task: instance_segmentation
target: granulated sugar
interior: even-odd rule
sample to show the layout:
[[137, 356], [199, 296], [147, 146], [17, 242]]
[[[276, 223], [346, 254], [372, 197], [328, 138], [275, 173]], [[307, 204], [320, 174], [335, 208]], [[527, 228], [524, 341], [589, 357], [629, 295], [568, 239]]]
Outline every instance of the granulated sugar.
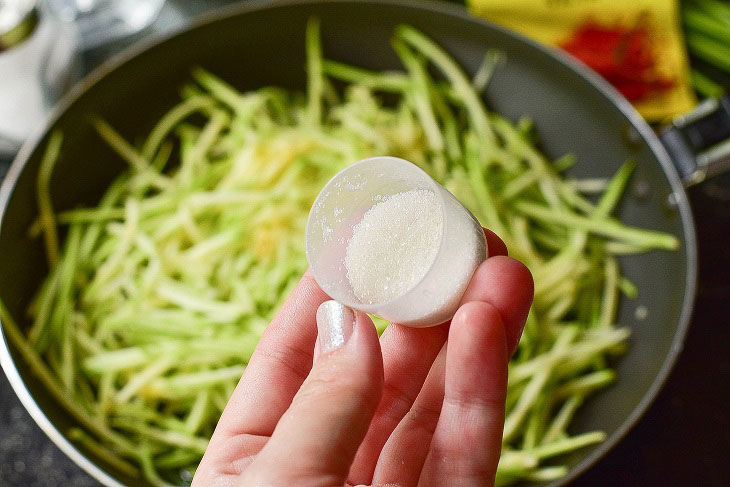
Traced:
[[442, 233], [442, 213], [437, 196], [431, 190], [418, 189], [395, 194], [376, 204], [365, 213], [362, 219], [353, 229], [353, 235], [348, 245], [344, 262], [347, 270], [347, 276], [356, 297], [365, 304], [384, 303], [409, 291], [423, 278], [431, 266], [439, 249]]

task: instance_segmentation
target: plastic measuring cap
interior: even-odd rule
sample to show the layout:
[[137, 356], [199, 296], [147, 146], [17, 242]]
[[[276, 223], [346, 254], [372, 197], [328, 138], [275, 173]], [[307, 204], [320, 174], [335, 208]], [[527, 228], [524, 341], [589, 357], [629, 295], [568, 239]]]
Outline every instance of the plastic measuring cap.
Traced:
[[[321, 191], [311, 208], [306, 229], [306, 254], [313, 276], [321, 288], [335, 300], [344, 305], [360, 311], [373, 314], [389, 321], [412, 327], [429, 327], [445, 322], [454, 315], [474, 271], [487, 257], [486, 239], [481, 226], [474, 216], [448, 191], [417, 166], [405, 160], [393, 157], [382, 156], [362, 160], [346, 168], [334, 176]], [[345, 258], [354, 228], [370, 208], [392, 196], [411, 190], [429, 190], [436, 195], [442, 218], [440, 244], [428, 269], [420, 280], [399, 295], [384, 302], [365, 303], [357, 297], [348, 278]]]

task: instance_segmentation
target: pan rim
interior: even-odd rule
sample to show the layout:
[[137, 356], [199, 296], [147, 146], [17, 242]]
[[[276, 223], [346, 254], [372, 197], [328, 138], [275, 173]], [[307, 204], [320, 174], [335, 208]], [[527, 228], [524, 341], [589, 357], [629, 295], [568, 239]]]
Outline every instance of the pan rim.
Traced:
[[[587, 81], [616, 107], [637, 131], [659, 162], [672, 190], [682, 226], [687, 264], [684, 295], [677, 328], [670, 348], [656, 376], [632, 412], [609, 437], [581, 460], [562, 478], [547, 484], [550, 487], [562, 487], [577, 479], [594, 465], [619, 443], [645, 414], [666, 382], [682, 350], [691, 320], [697, 289], [697, 246], [695, 226], [687, 194], [668, 153], [651, 128], [635, 109], [615, 88], [593, 71], [568, 54], [542, 45], [506, 28], [477, 17], [461, 6], [433, 0], [328, 0], [327, 3], [392, 5], [428, 12], [434, 12], [491, 29], [513, 38], [551, 58]], [[319, 0], [249, 0], [232, 4], [198, 16], [180, 27], [159, 35], [154, 35], [136, 42], [102, 63], [77, 84], [54, 107], [45, 120], [23, 144], [0, 186], [0, 230], [4, 221], [6, 210], [16, 184], [31, 156], [64, 113], [107, 75], [144, 53], [189, 32], [231, 17], [271, 9], [320, 4]], [[108, 487], [118, 487], [123, 485], [73, 445], [56, 427], [37, 404], [16, 367], [2, 325], [0, 327], [0, 364], [20, 401], [44, 433], [72, 460], [90, 475]]]

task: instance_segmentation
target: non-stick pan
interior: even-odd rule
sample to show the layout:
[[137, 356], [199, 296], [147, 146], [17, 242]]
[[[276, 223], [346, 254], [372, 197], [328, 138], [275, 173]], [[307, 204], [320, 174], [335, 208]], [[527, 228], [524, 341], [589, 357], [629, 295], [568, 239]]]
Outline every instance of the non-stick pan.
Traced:
[[[301, 89], [305, 86], [304, 26], [312, 14], [321, 17], [324, 50], [327, 57], [374, 69], [398, 69], [400, 65], [389, 44], [395, 25], [408, 22], [431, 36], [472, 73], [481, 62], [486, 48], [494, 46], [506, 54], [506, 63], [497, 70], [486, 94], [488, 105], [513, 120], [526, 114], [535, 121], [545, 152], [552, 157], [574, 152], [580, 161], [574, 169], [575, 176], [608, 177], [627, 159], [638, 163], [632, 187], [617, 212], [626, 223], [673, 233], [682, 243], [676, 252], [657, 252], [621, 259], [622, 269], [641, 291], [638, 299], [621, 301], [619, 324], [633, 328], [629, 351], [617, 363], [618, 383], [591, 399], [579, 412], [572, 427], [575, 432], [599, 429], [608, 432], [608, 441], [567, 457], [572, 472], [552, 485], [566, 485], [613, 447], [640, 417], [659, 390], [682, 347], [691, 312], [696, 282], [696, 250], [693, 223], [682, 181], [665, 146], [629, 104], [596, 75], [562, 55], [471, 16], [462, 7], [411, 0], [290, 1], [248, 2], [218, 13], [165, 40], [133, 49], [99, 69], [61, 103], [45, 127], [22, 148], [0, 190], [0, 200], [3, 210], [0, 231], [0, 293], [15, 317], [23, 317], [30, 298], [47, 272], [41, 241], [28, 239], [27, 231], [36, 214], [35, 182], [41, 156], [51, 130], [57, 128], [65, 134], [64, 149], [50, 185], [56, 209], [93, 204], [124, 165], [98, 138], [87, 121], [91, 114], [103, 117], [130, 139], [147, 132], [153, 124], [178, 98], [178, 88], [187, 81], [192, 66], [201, 65], [244, 90], [272, 84]], [[0, 361], [20, 399], [43, 430], [80, 466], [107, 486], [130, 482], [128, 478], [63, 435], [75, 423], [33, 376], [15, 349], [3, 341], [0, 345]], [[701, 135], [716, 124], [709, 111], [685, 121], [665, 136], [682, 164], [682, 176], [702, 175], [691, 152], [708, 142]], [[637, 319], [639, 305], [648, 311], [644, 320]]]

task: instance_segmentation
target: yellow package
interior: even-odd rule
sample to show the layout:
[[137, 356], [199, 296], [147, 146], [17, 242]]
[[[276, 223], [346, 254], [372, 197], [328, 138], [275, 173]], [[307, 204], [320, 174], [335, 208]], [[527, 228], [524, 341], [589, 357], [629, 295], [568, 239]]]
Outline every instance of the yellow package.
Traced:
[[539, 42], [564, 49], [601, 74], [629, 99], [643, 116], [652, 122], [689, 112], [696, 102], [689, 80], [689, 65], [680, 27], [679, 12], [676, 0], [468, 0], [470, 10], [477, 15], [521, 33]]

